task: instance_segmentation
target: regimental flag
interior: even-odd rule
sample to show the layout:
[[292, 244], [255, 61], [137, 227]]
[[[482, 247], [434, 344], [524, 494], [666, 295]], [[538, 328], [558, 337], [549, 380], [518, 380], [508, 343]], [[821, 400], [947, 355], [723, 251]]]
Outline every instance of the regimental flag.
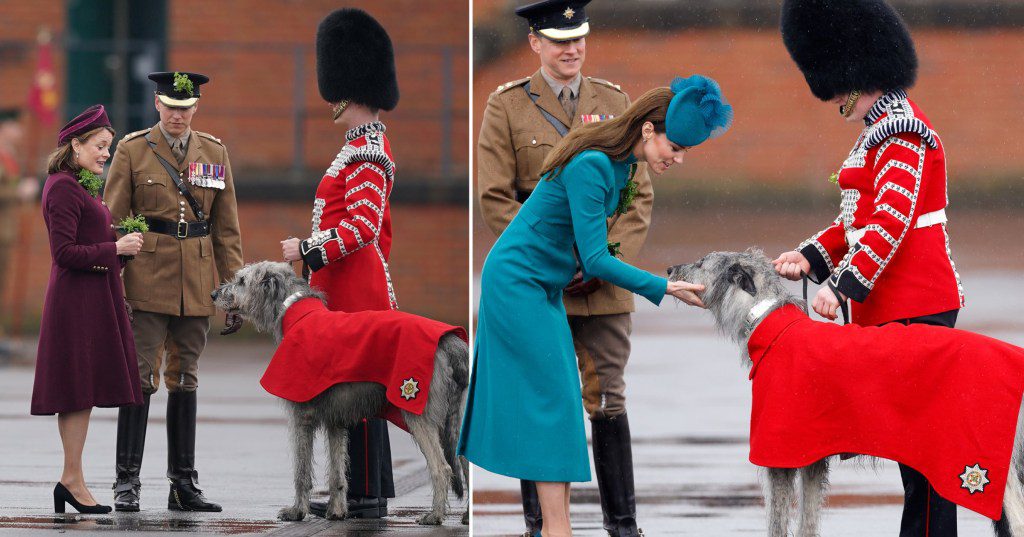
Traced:
[[47, 126], [54, 124], [57, 115], [58, 99], [52, 52], [51, 34], [48, 28], [43, 27], [39, 32], [37, 39], [38, 44], [37, 63], [32, 85], [28, 99], [28, 107], [36, 117], [40, 125]]
[[585, 115], [581, 115], [581, 123], [591, 123], [604, 121], [614, 119], [615, 115], [604, 115], [589, 114]]

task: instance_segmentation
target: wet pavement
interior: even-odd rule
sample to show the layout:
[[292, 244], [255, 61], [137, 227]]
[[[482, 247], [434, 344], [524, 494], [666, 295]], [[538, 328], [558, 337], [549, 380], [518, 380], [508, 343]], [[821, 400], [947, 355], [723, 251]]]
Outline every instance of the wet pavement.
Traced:
[[[719, 335], [705, 312], [666, 301], [659, 309], [640, 299], [634, 321], [633, 352], [627, 372], [627, 404], [632, 432], [639, 522], [647, 535], [764, 535], [766, 527], [760, 485], [763, 476], [747, 461], [750, 393], [746, 369], [741, 367], [738, 348]], [[856, 458], [839, 464], [832, 472], [829, 505], [823, 516], [822, 536], [898, 535], [903, 492], [896, 463], [885, 461], [874, 466]], [[963, 310], [957, 326], [1024, 346], [1024, 319], [1007, 297], [1024, 295], [1024, 279], [1020, 272], [979, 271], [962, 273], [969, 297], [969, 307]], [[523, 531], [517, 481], [474, 468], [474, 536], [516, 535]], [[574, 536], [603, 536], [596, 481], [574, 485], [572, 501]], [[962, 508], [958, 510], [960, 537], [993, 535], [988, 520]]]
[[[227, 342], [213, 332], [201, 366], [197, 460], [201, 486], [210, 500], [223, 504], [223, 513], [187, 513], [167, 511], [165, 410], [166, 392], [153, 396], [142, 477], [142, 512], [103, 515], [53, 514], [52, 488], [60, 476], [62, 456], [55, 418], [28, 415], [33, 379], [31, 362], [0, 367], [0, 535], [32, 535], [71, 531], [116, 531], [138, 536], [177, 531], [203, 535], [360, 536], [387, 534], [448, 537], [468, 536], [468, 528], [460, 523], [467, 502], [450, 496], [451, 511], [442, 527], [423, 527], [414, 522], [430, 505], [430, 489], [423, 457], [406, 432], [390, 427], [397, 497], [389, 502], [389, 516], [381, 520], [326, 521], [312, 516], [297, 524], [276, 521], [276, 512], [292, 502], [291, 461], [285, 412], [278, 399], [266, 393], [257, 383], [273, 350], [269, 340]], [[94, 409], [84, 455], [85, 475], [92, 493], [102, 503], [111, 504], [117, 409]], [[318, 440], [314, 497], [326, 495], [325, 482], [326, 460], [323, 442]]]

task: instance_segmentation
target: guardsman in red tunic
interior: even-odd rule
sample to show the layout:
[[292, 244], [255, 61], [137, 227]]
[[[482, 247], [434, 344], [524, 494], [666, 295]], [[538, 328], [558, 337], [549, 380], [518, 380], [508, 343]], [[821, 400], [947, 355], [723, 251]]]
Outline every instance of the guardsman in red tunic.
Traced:
[[[916, 81], [918, 62], [912, 39], [901, 17], [883, 0], [846, 0], [842, 2], [787, 0], [783, 4], [782, 38], [816, 98], [834, 103], [848, 122], [863, 120], [864, 128], [846, 160], [832, 177], [841, 190], [840, 214], [832, 224], [774, 262], [777, 270], [785, 277], [799, 280], [803, 272], [815, 283], [826, 283], [812, 302], [816, 312], [833, 320], [841, 303], [851, 298], [852, 322], [870, 327], [892, 322], [953, 326], [965, 297], [951, 255], [945, 208], [948, 202], [944, 148], [930, 121], [905, 93]], [[900, 464], [906, 496], [900, 537], [956, 536], [956, 505], [940, 497], [917, 470]]]
[[[286, 261], [303, 261], [312, 271], [310, 284], [326, 292], [329, 310], [350, 312], [398, 309], [388, 269], [391, 241], [391, 226], [389, 198], [393, 185], [395, 168], [384, 124], [379, 121], [379, 110], [394, 110], [399, 98], [392, 43], [386, 31], [373, 17], [358, 9], [344, 8], [331, 13], [320, 24], [316, 39], [318, 83], [321, 96], [331, 105], [334, 123], [346, 129], [345, 143], [321, 180], [314, 201], [311, 236], [305, 240], [289, 239], [281, 242]], [[395, 496], [387, 424], [383, 419], [371, 419], [349, 430], [350, 449], [348, 514], [356, 518], [378, 518], [387, 515], [387, 498]], [[310, 511], [323, 517], [326, 509], [325, 502], [311, 502]]]
[[947, 185], [945, 159], [942, 144], [927, 118], [902, 89], [884, 93], [869, 110], [864, 119], [866, 127], [838, 173], [838, 184], [842, 192], [841, 213], [832, 224], [800, 245], [798, 250], [809, 262], [811, 280], [821, 283], [827, 279], [830, 286], [852, 300], [851, 312], [854, 322], [863, 325], [877, 325], [896, 320], [956, 310], [963, 306], [963, 293], [948, 246], [949, 238], [946, 228]]
[[349, 311], [398, 309], [387, 266], [392, 239], [389, 198], [393, 185], [395, 168], [383, 122], [373, 121], [348, 130], [345, 134], [346, 144], [341, 150], [320, 182], [314, 202], [311, 237], [301, 242], [301, 257], [312, 271], [310, 284], [327, 292], [329, 309]]

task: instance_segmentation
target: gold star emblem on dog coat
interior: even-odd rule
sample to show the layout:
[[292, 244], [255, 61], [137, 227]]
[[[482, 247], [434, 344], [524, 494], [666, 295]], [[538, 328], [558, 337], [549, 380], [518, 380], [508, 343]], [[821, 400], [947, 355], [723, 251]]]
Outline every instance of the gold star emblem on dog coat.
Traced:
[[566, 19], [570, 19], [574, 16], [575, 12], [572, 8], [568, 8], [564, 11], [563, 15]]
[[965, 472], [959, 476], [962, 481], [961, 487], [966, 489], [972, 494], [976, 492], [984, 492], [984, 488], [990, 481], [987, 477], [987, 470], [980, 467], [980, 463], [973, 466], [965, 466]]
[[410, 379], [405, 379], [401, 387], [401, 395], [404, 399], [409, 400], [414, 399], [419, 392], [418, 383], [413, 377], [408, 378]]

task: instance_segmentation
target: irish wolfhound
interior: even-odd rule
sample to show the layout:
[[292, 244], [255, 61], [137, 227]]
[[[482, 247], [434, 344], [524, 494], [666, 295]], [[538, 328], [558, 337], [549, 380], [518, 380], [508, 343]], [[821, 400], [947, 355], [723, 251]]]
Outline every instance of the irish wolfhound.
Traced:
[[[671, 281], [685, 281], [706, 286], [701, 299], [713, 316], [720, 331], [740, 346], [742, 361], [749, 369], [753, 364], [749, 356], [748, 343], [751, 335], [763, 319], [778, 308], [791, 304], [804, 308], [804, 302], [787, 291], [768, 258], [759, 250], [752, 249], [745, 252], [717, 252], [709, 254], [697, 262], [670, 267], [667, 272]], [[785, 537], [788, 531], [791, 505], [795, 499], [795, 475], [800, 475], [800, 501], [798, 537], [811, 537], [819, 535], [819, 519], [828, 487], [829, 457], [800, 468], [768, 468], [764, 489], [768, 520], [768, 534], [772, 537]], [[993, 525], [997, 536], [1024, 536], [1024, 470], [1021, 438], [1024, 434], [1024, 422], [1019, 417], [1003, 502], [1003, 517]]]
[[[280, 520], [301, 521], [309, 511], [309, 500], [313, 477], [313, 443], [317, 430], [325, 429], [329, 452], [328, 485], [330, 492], [326, 513], [327, 519], [344, 519], [347, 513], [347, 492], [348, 440], [347, 429], [362, 419], [381, 415], [388, 405], [383, 384], [369, 382], [338, 383], [308, 402], [284, 401], [290, 412], [290, 430], [294, 461], [295, 500], [293, 505], [278, 512]], [[424, 455], [432, 482], [433, 498], [431, 510], [417, 520], [419, 524], [441, 525], [446, 512], [449, 483], [459, 499], [463, 498], [464, 484], [468, 487], [468, 469], [456, 455], [464, 398], [468, 383], [468, 346], [461, 338], [448, 333], [440, 339], [434, 360], [433, 375], [424, 412], [418, 415], [403, 410], [401, 414], [414, 440]], [[244, 266], [231, 280], [212, 293], [217, 307], [227, 312], [240, 314], [260, 331], [272, 333], [279, 344], [282, 338], [282, 322], [287, 308], [298, 300], [314, 297], [324, 301], [324, 295], [296, 275], [287, 263], [261, 262]]]

